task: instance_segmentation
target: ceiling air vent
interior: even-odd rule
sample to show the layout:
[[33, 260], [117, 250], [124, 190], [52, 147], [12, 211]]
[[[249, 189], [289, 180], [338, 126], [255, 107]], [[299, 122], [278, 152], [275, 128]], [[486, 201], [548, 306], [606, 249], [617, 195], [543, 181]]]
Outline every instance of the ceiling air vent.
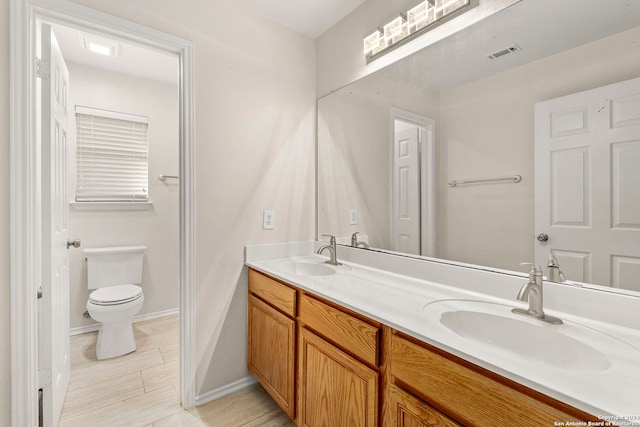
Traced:
[[514, 45], [508, 47], [487, 55], [489, 59], [496, 59], [506, 55], [509, 54], [513, 53], [520, 50], [520, 47], [514, 44]]

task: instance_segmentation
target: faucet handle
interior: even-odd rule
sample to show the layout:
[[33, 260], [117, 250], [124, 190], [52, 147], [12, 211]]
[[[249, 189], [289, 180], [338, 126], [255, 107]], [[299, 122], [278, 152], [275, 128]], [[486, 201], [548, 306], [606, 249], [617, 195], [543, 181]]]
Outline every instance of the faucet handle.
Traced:
[[529, 283], [534, 284], [538, 284], [536, 285], [542, 286], [543, 273], [540, 266], [533, 263], [520, 263], [521, 266], [526, 266], [530, 267], [529, 274], [528, 272], [529, 278]]
[[336, 239], [334, 235], [332, 235], [322, 234], [323, 237], [327, 237], [331, 238], [328, 240], [330, 240], [330, 244], [333, 244], [334, 243]]
[[518, 265], [523, 266], [525, 266], [530, 267], [529, 272], [531, 274], [542, 274], [542, 270], [540, 266], [536, 264], [528, 262], [522, 262]]

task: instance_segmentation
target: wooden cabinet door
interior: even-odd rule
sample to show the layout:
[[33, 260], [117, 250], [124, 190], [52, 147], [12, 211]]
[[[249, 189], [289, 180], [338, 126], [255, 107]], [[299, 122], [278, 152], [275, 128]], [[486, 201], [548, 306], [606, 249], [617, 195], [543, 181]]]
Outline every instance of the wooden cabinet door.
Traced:
[[253, 295], [249, 295], [248, 308], [248, 368], [259, 380], [262, 385], [291, 419], [295, 419], [295, 362], [296, 334], [295, 321], [260, 300]]
[[389, 405], [388, 426], [391, 427], [461, 427], [461, 425], [415, 397], [392, 384], [389, 389], [388, 398]]
[[308, 427], [374, 427], [378, 425], [378, 373], [325, 341], [305, 328], [300, 328], [299, 341], [299, 388], [298, 425]]

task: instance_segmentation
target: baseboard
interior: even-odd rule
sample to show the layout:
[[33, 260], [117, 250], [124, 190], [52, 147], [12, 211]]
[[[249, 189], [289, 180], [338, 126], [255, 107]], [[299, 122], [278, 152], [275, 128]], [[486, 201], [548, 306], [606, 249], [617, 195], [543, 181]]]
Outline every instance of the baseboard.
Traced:
[[210, 391], [200, 395], [196, 396], [196, 406], [200, 406], [218, 399], [241, 390], [258, 382], [254, 376], [250, 374], [246, 377], [224, 386]]
[[[179, 312], [178, 308], [174, 308], [176, 309], [171, 309], [157, 312], [138, 315], [133, 317], [133, 323], [164, 317], [168, 316], [177, 315]], [[100, 327], [100, 323], [96, 323], [80, 327], [71, 328], [69, 332], [70, 336], [91, 332], [97, 331]]]

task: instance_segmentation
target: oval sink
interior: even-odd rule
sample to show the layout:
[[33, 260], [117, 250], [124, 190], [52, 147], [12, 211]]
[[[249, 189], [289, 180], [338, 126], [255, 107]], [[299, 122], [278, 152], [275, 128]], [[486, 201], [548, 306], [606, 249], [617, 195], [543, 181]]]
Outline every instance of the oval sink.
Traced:
[[323, 260], [313, 259], [304, 260], [302, 259], [283, 259], [276, 261], [272, 264], [274, 268], [280, 269], [284, 272], [304, 276], [324, 276], [336, 274], [336, 270], [327, 264]]
[[534, 362], [569, 370], [588, 371], [601, 371], [610, 368], [612, 364], [605, 354], [597, 348], [605, 348], [620, 347], [622, 351], [629, 352], [637, 349], [607, 334], [591, 328], [567, 321], [562, 325], [552, 325], [535, 319], [531, 319], [511, 313], [511, 307], [506, 305], [480, 301], [458, 300], [443, 300], [428, 304], [423, 309], [424, 313], [438, 324], [467, 341], [485, 346], [489, 349], [505, 351], [513, 355]]

